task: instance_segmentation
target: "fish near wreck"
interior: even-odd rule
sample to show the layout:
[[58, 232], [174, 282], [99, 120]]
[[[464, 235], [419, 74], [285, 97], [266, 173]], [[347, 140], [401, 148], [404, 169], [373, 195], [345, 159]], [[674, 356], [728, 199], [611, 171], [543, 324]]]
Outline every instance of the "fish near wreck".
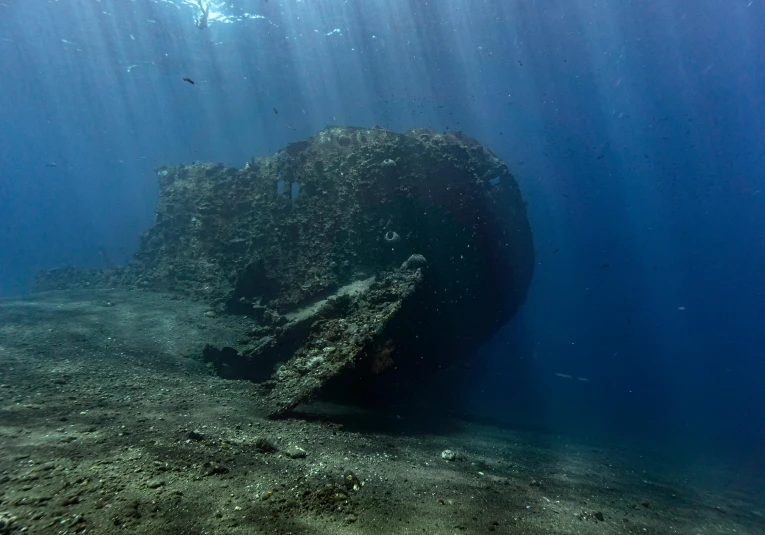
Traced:
[[153, 227], [143, 235], [140, 247], [128, 267], [93, 273], [53, 270], [39, 275], [38, 290], [81, 284], [86, 276], [90, 287], [113, 286], [174, 293], [207, 302], [219, 313], [243, 315], [251, 322], [246, 338], [238, 347], [206, 347], [203, 356], [222, 377], [254, 380], [269, 387], [268, 406], [272, 416], [282, 415], [321, 392], [341, 389], [374, 391], [375, 385], [396, 386], [402, 394], [417, 388], [423, 376], [469, 355], [510, 319], [525, 298], [534, 267], [532, 237], [520, 189], [504, 163], [482, 145], [464, 135], [419, 129], [400, 134], [377, 128], [331, 127], [266, 157], [254, 158], [241, 168], [227, 168], [220, 163], [159, 168], [160, 198]]

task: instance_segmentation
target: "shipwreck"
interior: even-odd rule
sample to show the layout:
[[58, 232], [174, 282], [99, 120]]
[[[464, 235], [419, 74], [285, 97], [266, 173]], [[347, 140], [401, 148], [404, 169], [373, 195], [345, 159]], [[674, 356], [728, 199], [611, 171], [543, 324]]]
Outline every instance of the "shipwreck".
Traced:
[[241, 315], [249, 327], [235, 346], [205, 348], [202, 355], [221, 377], [258, 381], [268, 387], [268, 407], [273, 416], [282, 415], [328, 388], [358, 388], [384, 381], [410, 391], [428, 374], [472, 353], [506, 323], [525, 299], [534, 267], [532, 236], [520, 188], [505, 164], [481, 144], [459, 133], [444, 134], [418, 128], [402, 134], [379, 128], [330, 127], [303, 141], [292, 143], [272, 156], [254, 158], [240, 169], [212, 163], [157, 168], [160, 196], [153, 225], [142, 237], [139, 249], [127, 266], [98, 270], [63, 268], [41, 272], [37, 280], [36, 291], [72, 288], [117, 288], [169, 293], [208, 303], [210, 322], [220, 315]]

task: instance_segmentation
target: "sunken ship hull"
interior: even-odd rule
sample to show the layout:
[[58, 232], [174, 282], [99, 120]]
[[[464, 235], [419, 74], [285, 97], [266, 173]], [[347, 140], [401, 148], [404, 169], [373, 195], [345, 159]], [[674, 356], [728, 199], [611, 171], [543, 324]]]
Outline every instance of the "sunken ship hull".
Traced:
[[240, 314], [249, 327], [236, 347], [206, 347], [203, 356], [223, 377], [254, 380], [267, 386], [271, 414], [278, 417], [331, 385], [356, 389], [386, 381], [405, 390], [416, 388], [423, 376], [466, 357], [510, 319], [525, 298], [534, 266], [532, 237], [520, 189], [504, 163], [479, 143], [459, 134], [441, 134], [419, 128], [400, 135], [380, 128], [330, 127], [269, 157], [254, 158], [241, 168], [228, 168], [221, 164], [182, 165], [157, 169], [160, 196], [154, 224], [142, 237], [139, 249], [127, 267], [99, 270], [65, 268], [41, 272], [35, 289], [39, 291], [77, 287], [116, 287], [162, 292], [209, 303], [211, 320], [219, 314]]

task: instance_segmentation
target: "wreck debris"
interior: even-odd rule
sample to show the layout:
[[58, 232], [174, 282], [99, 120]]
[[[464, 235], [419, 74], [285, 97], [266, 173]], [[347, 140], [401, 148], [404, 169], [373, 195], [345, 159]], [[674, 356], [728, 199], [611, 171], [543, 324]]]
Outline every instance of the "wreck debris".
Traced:
[[207, 348], [203, 357], [223, 376], [264, 382], [271, 387], [269, 401], [273, 415], [280, 415], [313, 397], [333, 379], [352, 388], [394, 376], [404, 390], [414, 388], [422, 375], [467, 355], [510, 319], [525, 297], [534, 266], [531, 234], [520, 189], [505, 165], [482, 145], [460, 134], [441, 134], [420, 128], [401, 135], [380, 128], [330, 127], [269, 157], [254, 158], [241, 168], [227, 168], [220, 163], [158, 168], [160, 199], [153, 227], [143, 235], [140, 247], [128, 267], [100, 271], [66, 268], [44, 272], [39, 275], [36, 290], [78, 287], [121, 287], [174, 293], [206, 302], [220, 314], [242, 314], [254, 322], [249, 337], [237, 347]]

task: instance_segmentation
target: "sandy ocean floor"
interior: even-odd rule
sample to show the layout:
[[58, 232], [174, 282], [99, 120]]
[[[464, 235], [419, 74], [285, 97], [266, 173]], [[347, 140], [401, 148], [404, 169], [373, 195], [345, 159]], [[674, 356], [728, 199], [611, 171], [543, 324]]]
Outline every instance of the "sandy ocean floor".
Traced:
[[[599, 445], [556, 435], [498, 427], [428, 414], [378, 413], [331, 404], [308, 405], [289, 420], [267, 420], [260, 387], [249, 382], [220, 380], [200, 359], [203, 344], [233, 344], [244, 326], [238, 318], [208, 318], [204, 305], [147, 293], [82, 291], [49, 293], [0, 302], [0, 535], [20, 533], [59, 534], [79, 533], [192, 534], [467, 534], [492, 532], [510, 534], [765, 534], [765, 496], [737, 482], [740, 475], [699, 465], [697, 474], [669, 462], [650, 461], [638, 451]], [[456, 460], [443, 460], [442, 451], [453, 450]]]

